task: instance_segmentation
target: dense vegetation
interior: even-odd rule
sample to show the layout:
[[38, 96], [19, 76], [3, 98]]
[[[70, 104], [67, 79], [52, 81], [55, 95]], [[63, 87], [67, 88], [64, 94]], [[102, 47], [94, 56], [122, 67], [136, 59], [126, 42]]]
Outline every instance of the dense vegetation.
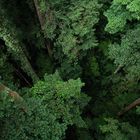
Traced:
[[140, 53], [140, 0], [8, 0], [0, 0], [0, 140], [139, 140], [140, 138]]

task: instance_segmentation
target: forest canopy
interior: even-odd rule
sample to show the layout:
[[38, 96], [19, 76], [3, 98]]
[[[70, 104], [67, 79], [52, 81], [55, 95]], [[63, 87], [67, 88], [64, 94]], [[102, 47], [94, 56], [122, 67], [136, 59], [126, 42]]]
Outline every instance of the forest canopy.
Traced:
[[0, 140], [133, 140], [139, 140], [140, 134], [140, 66], [140, 0], [8, 0], [10, 1], [0, 0]]

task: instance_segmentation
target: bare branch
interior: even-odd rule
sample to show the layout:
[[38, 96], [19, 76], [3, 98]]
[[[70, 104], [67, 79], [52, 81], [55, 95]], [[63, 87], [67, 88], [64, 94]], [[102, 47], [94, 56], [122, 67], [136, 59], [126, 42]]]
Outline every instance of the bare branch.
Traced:
[[27, 108], [24, 102], [24, 99], [19, 95], [20, 94], [12, 90], [6, 86], [4, 84], [0, 83], [0, 93], [5, 92], [3, 91], [7, 91], [7, 94], [17, 103], [24, 103], [21, 107], [22, 111], [27, 112]]
[[4, 85], [5, 84], [0, 84], [0, 93], [4, 91], [7, 91], [10, 97], [11, 97], [15, 100], [18, 101], [22, 101], [23, 99], [17, 92], [13, 91], [9, 88]]
[[118, 72], [123, 66], [120, 64], [114, 72], [114, 74], [117, 74]]
[[118, 113], [118, 116], [122, 116], [123, 115], [130, 110], [138, 105], [140, 105], [140, 98], [137, 99], [133, 102], [127, 106], [122, 110]]

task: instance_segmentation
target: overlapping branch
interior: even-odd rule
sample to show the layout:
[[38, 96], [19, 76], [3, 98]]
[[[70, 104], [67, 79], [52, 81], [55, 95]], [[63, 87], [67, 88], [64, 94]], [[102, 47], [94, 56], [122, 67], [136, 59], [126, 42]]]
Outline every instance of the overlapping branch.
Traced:
[[122, 116], [123, 115], [130, 110], [138, 105], [140, 105], [140, 98], [137, 99], [133, 102], [127, 106], [119, 112], [118, 111], [118, 116]]
[[[27, 107], [26, 107], [24, 99], [20, 96], [20, 94], [15, 91], [12, 90], [6, 86], [4, 84], [0, 83], [0, 94], [4, 92], [6, 93], [10, 96], [9, 97], [13, 99], [15, 103], [17, 103], [21, 104], [21, 108], [23, 112], [27, 112]], [[7, 92], [5, 92], [5, 91], [6, 91]]]

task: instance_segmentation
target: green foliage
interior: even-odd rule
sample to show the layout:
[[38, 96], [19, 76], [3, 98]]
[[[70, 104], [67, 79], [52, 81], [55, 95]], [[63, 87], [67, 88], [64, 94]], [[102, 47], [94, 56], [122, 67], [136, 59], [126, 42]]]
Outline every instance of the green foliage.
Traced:
[[[101, 6], [98, 2], [97, 0], [95, 1], [91, 1], [91, 0], [87, 2], [86, 0], [82, 1], [71, 1], [67, 2], [64, 0], [59, 0], [61, 1], [55, 0], [46, 2], [42, 0], [39, 1], [41, 11], [46, 13], [46, 17], [44, 27], [44, 35], [54, 41], [54, 56], [56, 60], [58, 60], [61, 65], [60, 71], [65, 71], [71, 75], [72, 75], [73, 71], [75, 71], [74, 73], [79, 73], [79, 71], [76, 72], [76, 69], [75, 67], [72, 67], [73, 63], [77, 63], [76, 67], [79, 67], [79, 61], [82, 57], [82, 53], [86, 54], [86, 51], [97, 46], [97, 42], [93, 28], [97, 23], [99, 19], [98, 17], [99, 15], [99, 9]], [[77, 77], [76, 74], [73, 78]], [[67, 63], [64, 61], [68, 61]], [[66, 71], [69, 70], [68, 72]]]
[[1, 127], [2, 131], [0, 138], [2, 139], [9, 140], [17, 139], [21, 140], [30, 139], [36, 140], [38, 139], [43, 140], [47, 139], [52, 140], [62, 140], [65, 136], [65, 132], [69, 125], [73, 125], [74, 124], [79, 127], [85, 127], [85, 122], [82, 120], [81, 115], [84, 106], [88, 103], [89, 99], [84, 93], [81, 93], [81, 88], [84, 84], [79, 79], [75, 80], [70, 80], [66, 82], [62, 81], [62, 80], [57, 72], [52, 75], [45, 75], [44, 80], [42, 81], [38, 81], [32, 88], [28, 90], [28, 94], [24, 97], [26, 104], [26, 108], [27, 112], [23, 112], [21, 109], [21, 106], [14, 105], [14, 103], [3, 98], [2, 102], [3, 101], [7, 101], [5, 107], [5, 103], [1, 102], [1, 110], [5, 111], [1, 113], [0, 118], [3, 123]]
[[0, 82], [1, 80], [7, 82], [8, 84], [10, 80], [10, 83], [13, 82], [14, 77], [13, 76], [14, 69], [12, 65], [8, 62], [8, 55], [4, 54], [3, 55], [3, 51], [0, 51]]
[[139, 116], [140, 114], [140, 107], [138, 105], [137, 107], [136, 112]]
[[94, 57], [89, 58], [89, 65], [88, 63], [89, 68], [87, 72], [93, 76], [96, 77], [100, 76], [99, 65], [97, 61], [96, 57], [92, 56]]
[[[93, 29], [92, 29], [94, 25], [98, 22], [98, 17], [97, 19], [98, 13], [98, 8], [100, 8], [96, 0], [95, 2], [92, 1], [87, 2], [85, 1], [77, 1], [72, 3], [75, 6], [71, 6], [68, 8], [67, 17], [65, 17], [65, 23], [63, 23], [62, 28], [61, 26], [62, 30], [61, 33], [58, 39], [58, 45], [62, 47], [63, 52], [68, 56], [73, 54], [70, 52], [79, 52], [79, 50], [86, 50], [95, 46], [96, 46], [96, 41], [94, 35]], [[69, 56], [71, 57], [73, 56]]]
[[109, 9], [105, 12], [105, 16], [107, 17], [108, 21], [108, 23], [106, 27], [106, 31], [107, 31], [113, 34], [114, 33], [119, 32], [117, 31], [122, 31], [125, 27], [125, 26], [127, 23], [127, 21], [138, 20], [139, 22], [140, 18], [140, 1], [138, 0], [113, 0], [112, 4]]
[[140, 41], [139, 34], [140, 30], [139, 26], [135, 28], [135, 29], [127, 31], [126, 36], [125, 34], [122, 38], [121, 44], [116, 44], [110, 45], [109, 52], [109, 56], [114, 59], [114, 63], [118, 66], [122, 66], [128, 76], [126, 76], [130, 79], [136, 78], [134, 79], [138, 80], [140, 79], [139, 75], [140, 69], [140, 52], [138, 51], [139, 49]]
[[32, 78], [35, 83], [38, 79], [37, 75], [35, 74], [22, 48], [25, 47], [22, 42], [20, 38], [19, 39], [20, 35], [20, 30], [19, 32], [17, 28], [16, 28], [14, 24], [10, 18], [8, 19], [7, 9], [4, 9], [3, 5], [2, 4], [1, 2], [0, 7], [0, 38], [1, 38], [5, 41], [5, 45], [8, 47], [8, 51], [11, 52], [15, 59], [20, 61], [22, 68], [25, 72], [27, 72], [28, 75]]
[[[0, 82], [3, 82], [0, 85], [0, 140], [61, 140], [65, 139], [82, 140], [135, 140], [139, 140], [139, 130], [140, 132], [139, 118], [140, 110], [139, 105], [124, 113], [121, 118], [117, 115], [123, 108], [139, 98], [140, 84], [140, 26], [139, 22], [140, 18], [140, 0], [75, 0], [32, 0], [34, 1], [27, 0], [23, 1], [19, 0], [0, 0]], [[14, 90], [24, 99], [21, 101], [14, 100]], [[4, 90], [2, 85], [9, 87], [12, 91]]]
[[117, 31], [121, 31], [123, 30], [125, 25], [126, 25], [127, 20], [128, 16], [129, 18], [130, 16], [129, 12], [125, 10], [122, 6], [118, 5], [112, 5], [109, 10], [108, 9], [106, 13], [105, 11], [105, 16], [107, 17], [108, 21], [108, 23], [106, 27], [106, 31], [108, 31], [108, 32], [113, 34], [114, 33], [119, 32]]
[[103, 139], [108, 140], [132, 140], [130, 139], [138, 140], [139, 138], [139, 133], [137, 129], [133, 126], [132, 126], [127, 122], [120, 123], [118, 120], [111, 118], [106, 118], [105, 120], [106, 124], [100, 126], [100, 130], [101, 130], [104, 135], [105, 133], [105, 138]]

